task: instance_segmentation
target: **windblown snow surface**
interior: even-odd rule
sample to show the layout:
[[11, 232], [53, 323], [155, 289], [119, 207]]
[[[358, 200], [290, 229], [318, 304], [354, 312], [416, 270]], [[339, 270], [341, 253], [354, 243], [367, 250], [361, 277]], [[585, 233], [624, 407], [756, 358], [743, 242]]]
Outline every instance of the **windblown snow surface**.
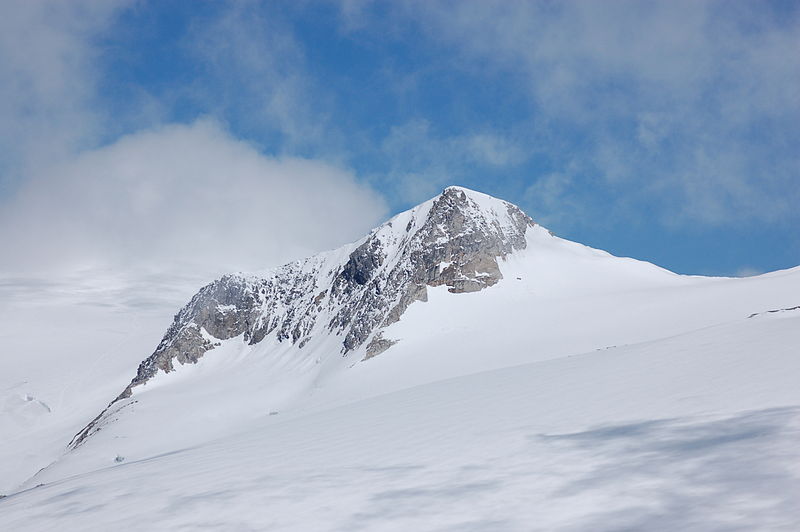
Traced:
[[[136, 388], [131, 405], [75, 450], [66, 451], [66, 442], [84, 424], [108, 402], [132, 374], [132, 365], [99, 364], [78, 382], [87, 390], [80, 423], [72, 421], [48, 467], [8, 491], [0, 503], [1, 530], [800, 530], [800, 303], [800, 268], [740, 279], [680, 276], [643, 262], [618, 257], [555, 237], [538, 226], [527, 229], [528, 246], [500, 262], [502, 281], [476, 293], [452, 294], [443, 286], [429, 289], [428, 302], [415, 302], [383, 335], [398, 342], [382, 354], [365, 361], [357, 353], [343, 357], [336, 342], [317, 342], [312, 352], [268, 339], [251, 347], [240, 338], [229, 339], [200, 359]], [[25, 441], [2, 447], [2, 472], [12, 471], [25, 451]]]

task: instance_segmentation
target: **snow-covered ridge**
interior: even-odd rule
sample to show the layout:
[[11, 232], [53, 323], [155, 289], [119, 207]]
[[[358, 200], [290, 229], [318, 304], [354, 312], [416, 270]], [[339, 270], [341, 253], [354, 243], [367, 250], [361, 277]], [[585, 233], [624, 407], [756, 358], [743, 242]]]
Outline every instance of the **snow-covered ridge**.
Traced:
[[96, 429], [106, 413], [118, 402], [131, 396], [134, 388], [145, 383], [160, 371], [171, 372], [177, 364], [193, 363], [224, 340], [240, 336], [252, 346], [268, 338], [304, 347], [310, 342], [332, 336], [339, 338], [341, 355], [356, 352], [359, 357], [371, 358], [390, 347], [393, 342], [382, 337], [382, 329], [398, 320], [412, 302], [427, 300], [427, 287], [446, 285], [452, 293], [474, 292], [493, 285], [503, 278], [496, 260], [527, 246], [526, 232], [536, 224], [516, 206], [490, 196], [459, 187], [448, 187], [438, 196], [387, 221], [358, 242], [256, 275], [234, 274], [225, 276], [201, 289], [177, 315], [153, 354], [141, 363], [133, 380], [108, 408], [74, 438], [71, 445], [77, 446]]

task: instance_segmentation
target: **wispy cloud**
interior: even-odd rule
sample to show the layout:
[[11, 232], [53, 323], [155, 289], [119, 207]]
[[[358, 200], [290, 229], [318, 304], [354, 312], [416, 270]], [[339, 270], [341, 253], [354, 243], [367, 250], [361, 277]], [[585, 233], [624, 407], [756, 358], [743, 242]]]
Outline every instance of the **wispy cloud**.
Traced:
[[236, 2], [222, 7], [213, 17], [193, 19], [190, 30], [183, 38], [183, 45], [200, 66], [200, 73], [195, 81], [193, 94], [201, 108], [224, 119], [228, 118], [238, 123], [241, 129], [259, 137], [278, 136], [277, 147], [293, 152], [313, 149], [318, 152], [328, 148], [334, 128], [329, 122], [324, 87], [309, 73], [303, 44], [296, 38], [289, 24], [277, 9], [270, 10], [255, 2]]
[[[797, 216], [793, 205], [800, 203], [800, 186], [796, 186], [800, 164], [800, 90], [800, 11], [784, 3], [679, 1], [658, 3], [631, 1], [558, 3], [478, 0], [461, 2], [431, 2], [407, 1], [391, 13], [415, 22], [431, 45], [440, 47], [448, 63], [474, 76], [521, 77], [525, 82], [508, 90], [526, 92], [534, 106], [527, 125], [530, 137], [546, 140], [531, 149], [547, 152], [557, 173], [576, 163], [576, 153], [580, 153], [580, 167], [574, 173], [576, 182], [601, 176], [609, 191], [600, 201], [645, 202], [667, 223], [725, 224], [744, 216], [767, 222]], [[371, 17], [373, 25], [383, 28], [370, 3], [361, 3], [345, 12], [352, 28], [365, 27], [351, 22], [354, 17]]]
[[569, 218], [581, 207], [576, 198], [575, 184], [573, 177], [565, 173], [552, 173], [541, 177], [524, 191], [524, 199], [528, 205], [533, 206], [532, 212], [536, 212], [536, 221], [546, 226], [563, 226], [570, 223]]
[[501, 169], [521, 164], [526, 158], [525, 152], [517, 142], [501, 134], [491, 131], [458, 134], [436, 133], [428, 121], [423, 119], [413, 119], [405, 123], [392, 127], [381, 143], [381, 152], [387, 160], [390, 170], [385, 178], [392, 179], [391, 187], [407, 202], [416, 202], [424, 200], [436, 194], [444, 185], [464, 182], [476, 167], [483, 169]]
[[0, 185], [15, 176], [18, 180], [26, 168], [62, 157], [93, 141], [100, 126], [93, 104], [99, 74], [93, 65], [99, 51], [92, 44], [107, 30], [111, 20], [128, 2], [119, 1], [81, 0], [67, 2], [25, 1], [12, 0], [0, 6]]

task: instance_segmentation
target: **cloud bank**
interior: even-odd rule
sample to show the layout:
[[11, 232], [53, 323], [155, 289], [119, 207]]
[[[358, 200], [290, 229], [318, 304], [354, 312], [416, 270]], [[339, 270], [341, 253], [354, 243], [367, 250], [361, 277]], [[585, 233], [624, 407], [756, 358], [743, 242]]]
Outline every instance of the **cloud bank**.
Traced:
[[230, 270], [251, 270], [272, 266], [356, 239], [384, 217], [387, 210], [381, 198], [369, 188], [359, 184], [351, 172], [323, 162], [289, 157], [266, 157], [250, 145], [234, 138], [214, 121], [200, 121], [190, 125], [173, 125], [126, 136], [109, 146], [86, 152], [57, 166], [46, 168], [29, 180], [0, 212], [0, 241], [4, 242], [4, 252], [0, 257], [0, 271], [58, 271], [82, 269], [113, 268], [174, 271], [181, 268], [217, 274]]

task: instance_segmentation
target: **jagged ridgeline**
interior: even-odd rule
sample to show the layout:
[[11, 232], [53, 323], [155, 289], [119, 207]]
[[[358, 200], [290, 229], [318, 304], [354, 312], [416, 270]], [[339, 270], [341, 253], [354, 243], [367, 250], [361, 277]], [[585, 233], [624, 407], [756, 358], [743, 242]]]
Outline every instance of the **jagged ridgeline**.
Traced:
[[141, 363], [133, 380], [108, 408], [74, 438], [70, 445], [77, 446], [98, 427], [98, 422], [115, 403], [131, 396], [133, 389], [149, 380], [159, 371], [171, 372], [177, 364], [193, 363], [222, 341], [240, 336], [249, 344], [256, 344], [273, 335], [278, 342], [290, 342], [300, 348], [321, 335], [341, 337], [340, 355], [355, 353], [366, 359], [376, 356], [393, 344], [381, 334], [382, 329], [398, 320], [412, 302], [427, 300], [427, 286], [447, 285], [452, 293], [474, 292], [493, 285], [502, 278], [497, 260], [526, 247], [526, 230], [536, 224], [515, 205], [460, 187], [448, 187], [439, 196], [391, 219], [354, 244], [282, 266], [262, 276], [235, 274], [225, 276], [201, 289], [177, 315], [153, 354]]

